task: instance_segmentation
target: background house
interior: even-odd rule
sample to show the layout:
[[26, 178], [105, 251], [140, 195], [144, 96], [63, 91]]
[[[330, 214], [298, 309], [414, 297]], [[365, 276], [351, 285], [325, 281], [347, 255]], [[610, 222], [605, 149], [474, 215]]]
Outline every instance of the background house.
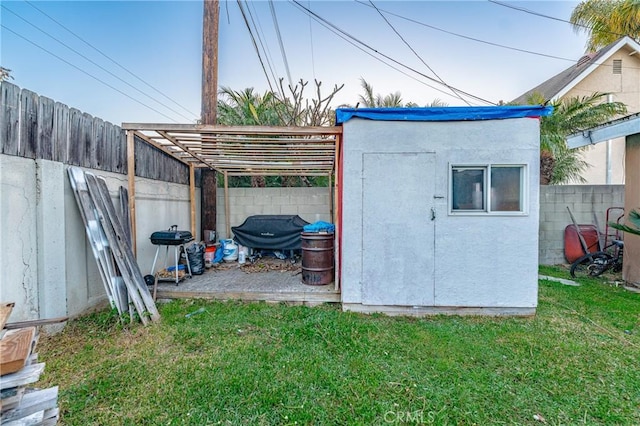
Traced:
[[[596, 92], [612, 94], [612, 101], [622, 102], [627, 106], [629, 114], [640, 112], [640, 44], [626, 36], [596, 52], [584, 56], [575, 64], [518, 97], [513, 102], [517, 104], [526, 104], [528, 96], [536, 92], [541, 94], [546, 101], [587, 96]], [[583, 174], [587, 184], [623, 184], [625, 180], [625, 138], [616, 138], [609, 143], [597, 144], [587, 146], [584, 153], [584, 158], [591, 166]]]

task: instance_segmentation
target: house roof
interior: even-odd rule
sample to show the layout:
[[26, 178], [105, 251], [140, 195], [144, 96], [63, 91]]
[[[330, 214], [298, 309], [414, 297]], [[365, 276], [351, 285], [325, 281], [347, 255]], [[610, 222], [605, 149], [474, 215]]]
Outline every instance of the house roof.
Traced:
[[488, 120], [546, 116], [552, 113], [553, 107], [533, 106], [489, 106], [487, 107], [438, 107], [404, 108], [337, 108], [336, 113], [336, 123], [341, 124], [353, 118], [362, 118], [379, 121], [465, 121]]
[[586, 55], [579, 59], [576, 64], [570, 67], [516, 98], [512, 102], [516, 104], [526, 103], [529, 96], [534, 93], [539, 93], [543, 96], [545, 101], [554, 100], [563, 96], [576, 85], [606, 61], [610, 57], [621, 49], [627, 47], [633, 51], [640, 53], [640, 44], [627, 35], [608, 45], [597, 52]]
[[123, 123], [122, 128], [184, 163], [195, 167], [210, 168], [232, 176], [261, 175], [291, 176], [300, 175], [308, 176], [329, 175], [334, 171], [337, 146], [343, 129], [339, 126], [327, 127], [278, 127], [256, 126], [223, 126], [180, 124]]

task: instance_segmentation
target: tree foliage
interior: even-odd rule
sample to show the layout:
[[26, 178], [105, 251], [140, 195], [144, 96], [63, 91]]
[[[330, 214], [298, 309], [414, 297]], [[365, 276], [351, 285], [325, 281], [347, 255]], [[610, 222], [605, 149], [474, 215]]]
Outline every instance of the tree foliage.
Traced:
[[632, 210], [628, 216], [628, 221], [632, 226], [625, 224], [621, 224], [610, 222], [609, 225], [616, 229], [635, 235], [640, 235], [640, 213], [636, 210]]
[[[253, 87], [238, 91], [222, 86], [219, 92], [218, 109], [218, 123], [224, 125], [297, 126], [323, 126], [334, 125], [334, 113], [330, 105], [334, 97], [343, 87], [335, 85], [328, 95], [323, 95], [321, 89], [322, 83], [316, 80], [314, 97], [310, 99], [305, 96], [305, 90], [309, 83], [301, 80], [294, 87], [288, 86], [284, 88], [283, 79], [279, 79], [279, 92], [267, 91], [263, 94], [257, 93]], [[246, 177], [233, 177], [230, 181], [230, 185], [237, 187], [294, 186], [325, 186], [328, 179], [324, 177], [270, 176], [248, 176]]]
[[[627, 112], [626, 106], [620, 102], [605, 102], [607, 94], [603, 93], [594, 93], [588, 96], [568, 98], [550, 103], [554, 109], [552, 114], [541, 118], [540, 132], [541, 164], [540, 184], [560, 184], [574, 182], [585, 182], [581, 175], [588, 166], [581, 154], [584, 149], [568, 149], [566, 142], [567, 136], [601, 124]], [[534, 93], [527, 99], [527, 103], [533, 105], [543, 103], [542, 95]]]
[[578, 4], [572, 13], [570, 20], [576, 32], [586, 31], [589, 36], [586, 48], [588, 52], [596, 51], [625, 35], [627, 35], [636, 40], [640, 40], [640, 1], [636, 0], [585, 0]]
[[11, 70], [0, 66], [0, 82], [3, 81], [11, 79], [13, 79], [13, 76], [11, 76]]
[[[379, 93], [375, 94], [372, 85], [363, 78], [360, 78], [363, 93], [358, 96], [358, 105], [371, 108], [394, 107], [418, 107], [419, 105], [414, 102], [403, 102], [401, 93], [398, 91], [384, 95]], [[429, 104], [425, 106], [430, 107], [444, 107], [449, 105], [440, 99], [436, 98]]]

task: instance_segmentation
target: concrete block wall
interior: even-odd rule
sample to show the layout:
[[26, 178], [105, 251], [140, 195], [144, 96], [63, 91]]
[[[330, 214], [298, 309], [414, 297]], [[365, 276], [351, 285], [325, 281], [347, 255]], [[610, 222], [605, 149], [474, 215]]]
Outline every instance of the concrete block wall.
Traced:
[[[609, 207], [624, 207], [624, 185], [560, 185], [558, 186], [541, 186], [540, 193], [539, 263], [548, 265], [567, 263], [564, 254], [564, 228], [572, 222], [566, 206], [568, 206], [579, 224], [597, 224], [601, 232], [605, 233], [606, 217], [606, 212]], [[614, 221], [617, 217], [612, 211], [610, 219]]]
[[[254, 215], [276, 215], [280, 214], [293, 215], [298, 215], [303, 219], [311, 223], [318, 221], [332, 222], [330, 208], [330, 189], [326, 187], [286, 187], [284, 188], [229, 188], [229, 203], [230, 223], [231, 227], [241, 225], [247, 217]], [[226, 231], [226, 225], [224, 190], [218, 187], [217, 196], [217, 223], [218, 237], [222, 239], [231, 238]]]

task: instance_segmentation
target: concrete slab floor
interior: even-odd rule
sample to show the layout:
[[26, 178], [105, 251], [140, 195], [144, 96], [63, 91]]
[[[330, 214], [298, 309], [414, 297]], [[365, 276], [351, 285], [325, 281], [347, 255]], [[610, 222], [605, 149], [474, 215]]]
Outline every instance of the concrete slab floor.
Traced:
[[340, 292], [335, 290], [335, 286], [333, 282], [327, 285], [309, 285], [302, 283], [301, 263], [293, 264], [286, 260], [270, 259], [240, 266], [237, 262], [223, 263], [216, 267], [209, 268], [201, 275], [195, 275], [191, 278], [186, 277], [176, 285], [174, 281], [162, 281], [158, 282], [157, 298], [198, 298], [278, 301], [301, 302], [340, 302]]

